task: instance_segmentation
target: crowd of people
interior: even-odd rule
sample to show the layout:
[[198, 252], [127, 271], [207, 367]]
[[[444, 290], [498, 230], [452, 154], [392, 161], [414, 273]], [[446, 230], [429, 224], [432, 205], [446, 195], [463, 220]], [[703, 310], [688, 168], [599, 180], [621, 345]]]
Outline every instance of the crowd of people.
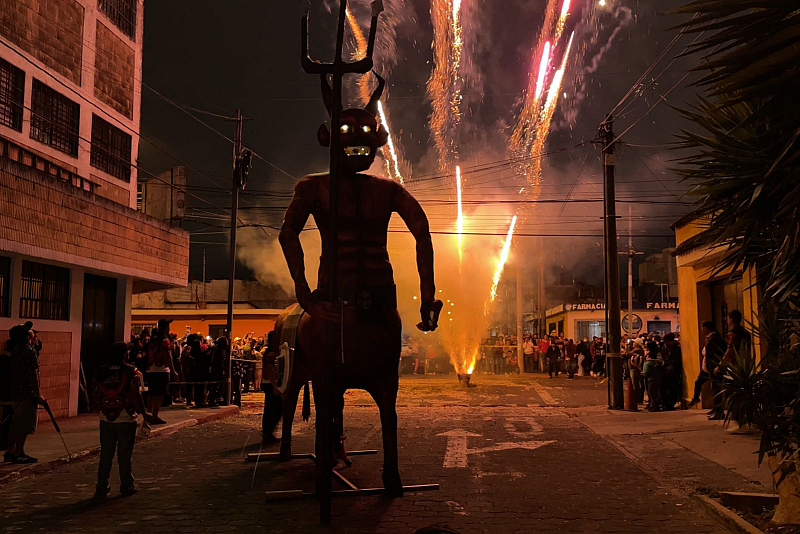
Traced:
[[223, 336], [216, 339], [187, 331], [182, 338], [169, 331], [170, 321], [162, 319], [153, 331], [145, 327], [139, 334], [132, 334], [128, 359], [143, 374], [148, 407], [159, 425], [158, 409], [161, 405], [184, 404], [200, 408], [224, 404], [224, 387], [228, 374], [228, 358], [231, 358], [231, 402], [240, 406], [242, 393], [260, 389], [264, 355], [267, 350], [267, 335], [258, 337], [252, 332], [234, 339], [230, 350], [227, 338]]

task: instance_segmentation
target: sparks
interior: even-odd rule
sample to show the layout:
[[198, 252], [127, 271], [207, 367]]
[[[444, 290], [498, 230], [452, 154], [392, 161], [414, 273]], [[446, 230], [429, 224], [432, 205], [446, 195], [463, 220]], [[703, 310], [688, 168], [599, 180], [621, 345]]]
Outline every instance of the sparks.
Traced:
[[[401, 184], [404, 184], [404, 179], [400, 171], [399, 160], [395, 147], [387, 118], [381, 101], [378, 101], [378, 110], [381, 122], [388, 135], [387, 145], [389, 149], [389, 152], [394, 169], [394, 175]], [[387, 160], [387, 168], [389, 167], [388, 158]]]
[[536, 96], [537, 101], [541, 96], [544, 84], [544, 80], [547, 72], [547, 68], [549, 63], [550, 43], [548, 40], [545, 44], [544, 49], [540, 63], [538, 75], [536, 83], [535, 98]]
[[496, 269], [495, 269], [490, 297], [491, 302], [495, 301], [497, 294], [497, 288], [506, 262], [509, 254], [515, 226], [518, 217], [514, 215], [507, 233], [504, 244], [499, 257]]
[[462, 243], [463, 231], [463, 221], [462, 198], [461, 170], [460, 166], [456, 166], [456, 177], [457, 199], [457, 223], [458, 243], [459, 263], [463, 262], [463, 247]]
[[560, 17], [561, 20], [565, 20], [569, 14], [570, 4], [570, 0], [564, 0], [564, 3], [563, 3], [561, 12]]
[[457, 157], [456, 133], [461, 120], [462, 87], [461, 66], [463, 47], [461, 12], [462, 0], [431, 0], [431, 18], [433, 26], [433, 44], [434, 66], [427, 87], [432, 106], [430, 124], [433, 140], [437, 150], [440, 171], [445, 171], [452, 163], [453, 157]]
[[[400, 170], [399, 160], [400, 160], [391, 132], [389, 124], [381, 100], [378, 103], [378, 109], [381, 122], [388, 135], [387, 145], [389, 150], [389, 158], [384, 158], [388, 175], [404, 185], [404, 178]], [[368, 43], [355, 17], [348, 8], [346, 12], [347, 21], [355, 39], [357, 51], [353, 55], [353, 59], [357, 60], [363, 58], [366, 54]], [[369, 102], [371, 95], [369, 83], [370, 74], [367, 74], [360, 77], [358, 81], [359, 94], [361, 99], [364, 103]]]

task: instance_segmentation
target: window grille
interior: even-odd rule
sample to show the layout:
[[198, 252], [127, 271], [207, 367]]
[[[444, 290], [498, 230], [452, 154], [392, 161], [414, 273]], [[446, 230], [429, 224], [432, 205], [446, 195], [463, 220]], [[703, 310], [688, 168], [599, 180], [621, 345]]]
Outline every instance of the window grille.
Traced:
[[0, 257], [0, 317], [10, 317], [10, 303], [11, 281], [11, 259], [7, 257]]
[[25, 73], [20, 69], [12, 65], [4, 60], [0, 59], [0, 124], [4, 125], [18, 131], [22, 131], [22, 121], [24, 101], [24, 93]]
[[78, 154], [80, 106], [34, 78], [32, 93], [32, 109], [30, 137], [76, 158]]
[[20, 318], [55, 320], [69, 320], [70, 302], [70, 269], [27, 261], [23, 261], [21, 275], [22, 287], [20, 299]]
[[135, 40], [137, 12], [137, 0], [98, 0], [98, 9], [108, 17], [113, 24], [129, 37]]
[[104, 171], [129, 183], [131, 174], [131, 136], [96, 115], [93, 114], [90, 164], [94, 167]]

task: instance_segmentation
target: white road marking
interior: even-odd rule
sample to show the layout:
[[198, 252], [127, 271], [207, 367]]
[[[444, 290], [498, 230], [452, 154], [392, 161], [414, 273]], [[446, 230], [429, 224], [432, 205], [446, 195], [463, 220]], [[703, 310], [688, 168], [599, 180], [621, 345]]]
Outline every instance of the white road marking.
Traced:
[[444, 433], [438, 434], [438, 436], [445, 436], [448, 438], [447, 447], [443, 463], [443, 467], [447, 468], [458, 467], [467, 467], [467, 437], [479, 437], [482, 435], [469, 432], [462, 429], [455, 429]]
[[534, 383], [534, 388], [536, 392], [542, 399], [546, 404], [558, 404], [559, 402], [549, 393], [545, 387], [537, 383]]
[[475, 454], [482, 454], [487, 452], [504, 451], [504, 450], [521, 449], [533, 450], [550, 444], [555, 442], [555, 440], [550, 440], [546, 441], [536, 441], [514, 442], [507, 442], [495, 444], [495, 445], [479, 449], [468, 449], [467, 453], [468, 455]]
[[[446, 468], [468, 467], [468, 455], [480, 454], [516, 449], [534, 450], [555, 442], [554, 440], [543, 441], [533, 440], [528, 440], [516, 442], [501, 442], [487, 447], [470, 449], [467, 442], [469, 437], [481, 437], [483, 436], [461, 429], [456, 429], [443, 433], [437, 435], [448, 437], [447, 446], [442, 466]], [[511, 421], [523, 421], [531, 425], [531, 430], [526, 432], [518, 432], [515, 427], [513, 434], [520, 435], [543, 434], [541, 425], [524, 418], [512, 418], [506, 422], [506, 429], [513, 428]]]

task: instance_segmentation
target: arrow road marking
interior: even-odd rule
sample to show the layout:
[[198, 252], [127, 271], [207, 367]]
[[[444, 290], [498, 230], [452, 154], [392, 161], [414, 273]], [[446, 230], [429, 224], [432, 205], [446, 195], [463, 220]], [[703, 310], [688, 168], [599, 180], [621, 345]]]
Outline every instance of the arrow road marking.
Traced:
[[447, 468], [458, 467], [467, 467], [467, 437], [479, 437], [482, 435], [469, 432], [462, 429], [457, 429], [442, 433], [437, 435], [448, 437], [447, 447], [443, 463], [443, 467]]
[[447, 447], [443, 463], [443, 467], [448, 468], [462, 467], [467, 467], [468, 463], [467, 459], [468, 455], [479, 454], [516, 449], [522, 449], [533, 450], [550, 444], [555, 442], [554, 440], [542, 441], [502, 442], [487, 447], [475, 449], [469, 449], [467, 445], [467, 441], [469, 437], [481, 437], [481, 435], [466, 431], [462, 429], [457, 429], [442, 433], [437, 435], [448, 437]]
[[468, 449], [467, 454], [482, 454], [487, 452], [491, 452], [508, 450], [520, 448], [521, 449], [533, 450], [550, 444], [555, 442], [555, 440], [551, 440], [547, 441], [529, 441], [514, 443], [516, 442], [507, 442], [495, 444], [495, 445], [479, 449]]

